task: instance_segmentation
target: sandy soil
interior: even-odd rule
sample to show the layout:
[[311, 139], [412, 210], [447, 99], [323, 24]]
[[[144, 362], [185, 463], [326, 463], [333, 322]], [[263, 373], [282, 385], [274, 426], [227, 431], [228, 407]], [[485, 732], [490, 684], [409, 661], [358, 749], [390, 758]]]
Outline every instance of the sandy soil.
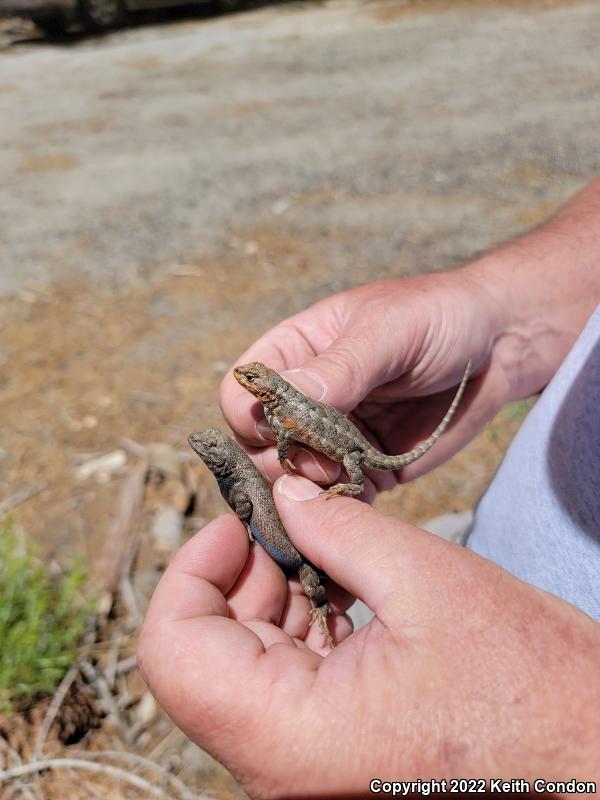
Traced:
[[[31, 534], [64, 551], [84, 549], [92, 556], [110, 517], [114, 486], [73, 484], [74, 463], [84, 455], [113, 449], [122, 437], [182, 444], [188, 430], [219, 421], [215, 391], [223, 371], [263, 329], [327, 294], [372, 279], [450, 266], [546, 218], [562, 200], [600, 169], [596, 133], [600, 119], [600, 89], [591, 37], [595, 3], [519, 2], [508, 4], [336, 0], [325, 4], [293, 4], [208, 19], [186, 17], [144, 27], [131, 27], [94, 40], [74, 36], [59, 45], [26, 36], [15, 24], [2, 52], [0, 162], [4, 179], [0, 188], [0, 294], [4, 293], [0, 350], [3, 418], [0, 489], [4, 495], [33, 484], [44, 489], [17, 510]], [[467, 473], [452, 481], [456, 465], [400, 492], [402, 513], [418, 523], [444, 509], [468, 506], [489, 480], [500, 455], [489, 442], [490, 463], [466, 453], [462, 462]], [[452, 487], [439, 502], [427, 485], [443, 486], [448, 477]]]

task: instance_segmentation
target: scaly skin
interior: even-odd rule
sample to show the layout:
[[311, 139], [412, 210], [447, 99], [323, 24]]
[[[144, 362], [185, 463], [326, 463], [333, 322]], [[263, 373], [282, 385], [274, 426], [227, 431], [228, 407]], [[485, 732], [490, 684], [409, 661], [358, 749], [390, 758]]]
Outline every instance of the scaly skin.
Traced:
[[433, 433], [409, 452], [397, 455], [387, 455], [374, 448], [350, 420], [332, 406], [310, 399], [270, 368], [259, 362], [255, 362], [235, 368], [233, 372], [235, 379], [262, 403], [266, 418], [277, 438], [278, 457], [281, 465], [292, 471], [293, 467], [287, 456], [290, 444], [295, 441], [305, 444], [322, 453], [334, 461], [342, 463], [349, 478], [349, 483], [339, 483], [326, 490], [329, 495], [341, 494], [356, 495], [362, 493], [364, 486], [363, 469], [396, 470], [407, 466], [421, 457], [435, 444], [449, 424], [460, 401], [470, 373], [470, 360], [450, 407]]
[[315, 569], [307, 563], [293, 545], [286, 533], [273, 501], [271, 486], [263, 477], [247, 454], [231, 439], [219, 430], [210, 428], [190, 435], [187, 442], [213, 473], [218, 483], [221, 494], [234, 512], [247, 527], [251, 539], [255, 539], [282, 568], [298, 572], [304, 594], [315, 604], [310, 613], [310, 622], [317, 620], [331, 647], [335, 645], [327, 624], [329, 609], [325, 590]]

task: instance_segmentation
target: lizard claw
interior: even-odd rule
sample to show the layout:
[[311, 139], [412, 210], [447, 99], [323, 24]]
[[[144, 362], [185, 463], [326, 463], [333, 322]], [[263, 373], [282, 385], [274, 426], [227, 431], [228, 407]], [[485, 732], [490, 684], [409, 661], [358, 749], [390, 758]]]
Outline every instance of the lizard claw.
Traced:
[[363, 491], [363, 487], [356, 484], [337, 484], [327, 489], [323, 490], [320, 494], [326, 494], [328, 499], [335, 496], [343, 495], [354, 496], [359, 494]]
[[297, 471], [297, 469], [293, 463], [288, 457], [284, 461], [280, 462], [281, 464], [287, 472], [292, 473], [298, 472]]
[[310, 625], [317, 621], [322, 631], [325, 635], [330, 648], [334, 648], [335, 644], [327, 623], [327, 616], [329, 612], [329, 605], [326, 603], [320, 606], [311, 608], [310, 613]]

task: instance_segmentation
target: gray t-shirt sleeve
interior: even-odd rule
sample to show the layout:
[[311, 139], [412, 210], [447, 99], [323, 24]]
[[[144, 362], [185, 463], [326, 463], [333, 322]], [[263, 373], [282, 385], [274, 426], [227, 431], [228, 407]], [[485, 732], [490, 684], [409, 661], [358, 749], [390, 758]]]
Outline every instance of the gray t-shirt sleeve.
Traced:
[[600, 305], [560, 368], [528, 416], [508, 451], [493, 481], [477, 507], [474, 525], [466, 545], [521, 578], [566, 600], [600, 621]]

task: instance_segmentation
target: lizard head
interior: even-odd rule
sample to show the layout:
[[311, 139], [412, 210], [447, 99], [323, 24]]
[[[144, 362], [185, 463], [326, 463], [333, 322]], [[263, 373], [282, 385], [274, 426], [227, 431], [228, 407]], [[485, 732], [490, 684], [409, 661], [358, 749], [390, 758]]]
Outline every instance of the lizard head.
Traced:
[[233, 373], [236, 380], [263, 404], [275, 400], [278, 386], [282, 381], [281, 377], [272, 369], [259, 362], [253, 362], [248, 364], [234, 368]]
[[214, 473], [218, 475], [227, 470], [230, 454], [233, 444], [232, 440], [221, 431], [213, 428], [208, 428], [204, 430], [188, 435], [188, 442], [191, 447], [196, 453]]

